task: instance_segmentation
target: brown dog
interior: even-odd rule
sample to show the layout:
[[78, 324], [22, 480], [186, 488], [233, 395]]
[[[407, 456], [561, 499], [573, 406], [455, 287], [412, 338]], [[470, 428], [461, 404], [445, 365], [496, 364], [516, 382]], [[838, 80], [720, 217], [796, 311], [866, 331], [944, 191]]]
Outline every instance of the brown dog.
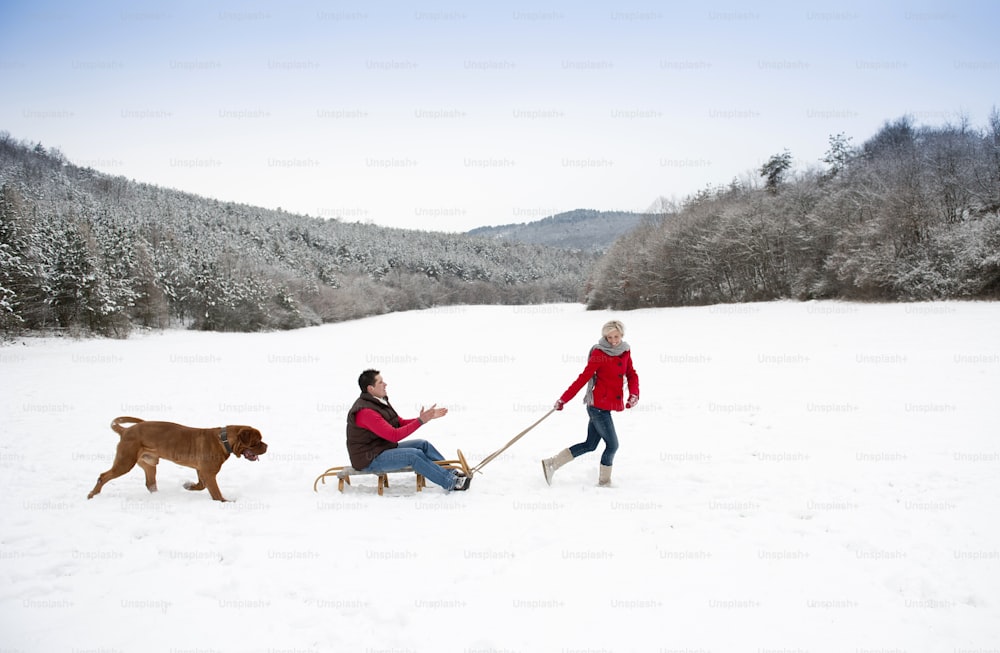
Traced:
[[[156, 492], [156, 464], [163, 458], [197, 470], [198, 483], [184, 483], [187, 490], [208, 490], [213, 500], [225, 501], [217, 484], [216, 476], [231, 453], [254, 461], [267, 450], [267, 444], [263, 442], [261, 434], [256, 428], [240, 425], [212, 428], [194, 428], [168, 422], [148, 421], [132, 417], [122, 416], [112, 420], [111, 427], [120, 437], [112, 467], [100, 475], [96, 485], [88, 495], [89, 500], [100, 492], [104, 484], [128, 472], [137, 464], [145, 471], [147, 490]], [[132, 424], [128, 429], [122, 424]]]

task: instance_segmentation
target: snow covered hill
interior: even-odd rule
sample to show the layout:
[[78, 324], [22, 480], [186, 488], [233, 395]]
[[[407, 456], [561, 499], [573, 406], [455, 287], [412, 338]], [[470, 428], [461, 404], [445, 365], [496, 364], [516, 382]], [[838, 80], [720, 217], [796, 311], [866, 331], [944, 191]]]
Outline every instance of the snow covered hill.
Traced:
[[[289, 332], [241, 335], [167, 330], [120, 340], [32, 339], [0, 348], [0, 650], [12, 652], [97, 651], [187, 652], [424, 651], [603, 651], [716, 652], [993, 651], [1000, 640], [1000, 446], [997, 439], [1000, 303], [950, 303], [891, 305], [783, 302], [619, 313], [588, 312], [578, 305], [455, 307], [395, 314]], [[596, 488], [598, 453], [582, 457], [557, 472], [552, 488], [543, 481], [538, 460], [584, 438], [587, 419], [579, 398], [546, 420], [476, 476], [470, 492], [447, 494], [433, 486], [417, 494], [410, 478], [395, 476], [386, 497], [376, 496], [373, 478], [360, 478], [341, 495], [334, 484], [311, 486], [324, 468], [345, 463], [344, 418], [358, 391], [355, 378], [367, 366], [382, 370], [393, 403], [405, 417], [436, 401], [451, 412], [417, 431], [449, 456], [459, 449], [475, 464], [544, 414], [579, 372], [603, 322], [613, 316], [623, 319], [641, 382], [641, 403], [614, 418], [621, 441], [611, 489]], [[218, 475], [226, 505], [181, 488], [194, 472], [165, 461], [159, 465], [159, 493], [147, 494], [139, 469], [109, 483], [97, 498], [85, 499], [98, 474], [109, 467], [117, 439], [107, 423], [122, 413], [198, 426], [248, 423], [260, 428], [271, 448], [257, 463], [231, 459]]]

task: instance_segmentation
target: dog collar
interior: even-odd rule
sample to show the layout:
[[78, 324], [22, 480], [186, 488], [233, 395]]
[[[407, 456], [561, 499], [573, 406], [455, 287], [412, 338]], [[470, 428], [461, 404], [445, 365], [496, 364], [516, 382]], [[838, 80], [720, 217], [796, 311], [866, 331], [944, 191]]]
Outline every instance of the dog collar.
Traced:
[[228, 455], [233, 453], [232, 447], [229, 445], [227, 431], [226, 427], [222, 427], [220, 434], [220, 440], [224, 446]]

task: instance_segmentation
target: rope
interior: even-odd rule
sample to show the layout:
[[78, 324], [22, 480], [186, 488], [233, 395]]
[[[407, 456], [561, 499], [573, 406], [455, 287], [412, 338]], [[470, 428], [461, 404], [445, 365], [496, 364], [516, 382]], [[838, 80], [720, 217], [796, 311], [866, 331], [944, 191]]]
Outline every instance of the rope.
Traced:
[[518, 440], [535, 427], [555, 411], [555, 408], [553, 408], [531, 425], [518, 434], [500, 449], [487, 456], [481, 462], [471, 469], [473, 473], [480, 471], [484, 466], [501, 454]]

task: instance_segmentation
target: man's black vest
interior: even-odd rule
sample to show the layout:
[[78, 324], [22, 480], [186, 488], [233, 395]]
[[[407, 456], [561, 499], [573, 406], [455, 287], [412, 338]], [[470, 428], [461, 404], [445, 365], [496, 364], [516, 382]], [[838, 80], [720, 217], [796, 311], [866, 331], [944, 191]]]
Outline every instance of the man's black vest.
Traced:
[[356, 423], [356, 414], [363, 409], [372, 409], [396, 429], [400, 426], [400, 419], [395, 410], [388, 403], [384, 403], [366, 392], [361, 394], [349, 411], [347, 418], [347, 447], [351, 465], [354, 469], [362, 470], [368, 467], [375, 458], [384, 451], [398, 447], [397, 443], [386, 440], [366, 429], [359, 427]]

